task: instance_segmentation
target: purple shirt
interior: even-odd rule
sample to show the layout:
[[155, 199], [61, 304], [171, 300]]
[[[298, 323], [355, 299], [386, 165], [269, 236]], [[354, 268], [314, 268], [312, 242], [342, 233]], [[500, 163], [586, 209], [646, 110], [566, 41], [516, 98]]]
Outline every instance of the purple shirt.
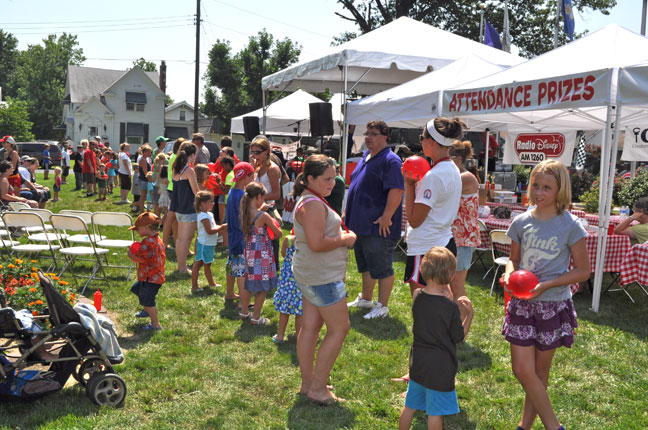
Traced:
[[[366, 151], [352, 174], [345, 213], [345, 222], [348, 228], [360, 236], [379, 236], [379, 225], [372, 223], [382, 215], [386, 205], [388, 194], [391, 189], [404, 189], [404, 179], [401, 172], [402, 161], [388, 146], [366, 161], [370, 151]], [[399, 205], [391, 219], [392, 223], [388, 237], [394, 239], [400, 239], [401, 233], [402, 205]]]

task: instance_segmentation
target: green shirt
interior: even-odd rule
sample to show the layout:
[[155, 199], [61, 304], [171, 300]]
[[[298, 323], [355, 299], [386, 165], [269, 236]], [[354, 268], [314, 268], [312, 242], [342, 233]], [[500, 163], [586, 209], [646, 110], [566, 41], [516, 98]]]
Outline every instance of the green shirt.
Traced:
[[644, 224], [639, 224], [632, 226], [631, 225], [631, 230], [634, 234], [639, 244], [640, 243], [644, 243], [648, 241], [648, 223]]
[[[234, 180], [234, 174], [233, 170], [231, 171], [230, 171], [226, 177], [225, 184], [226, 186], [229, 185], [231, 190], [235, 183]], [[225, 204], [227, 203], [228, 193], [226, 193], [225, 196]]]
[[170, 193], [173, 189], [173, 181], [172, 177], [173, 175], [173, 171], [172, 167], [176, 157], [176, 154], [172, 154], [169, 159], [168, 170], [168, 178], [169, 184], [167, 188]]

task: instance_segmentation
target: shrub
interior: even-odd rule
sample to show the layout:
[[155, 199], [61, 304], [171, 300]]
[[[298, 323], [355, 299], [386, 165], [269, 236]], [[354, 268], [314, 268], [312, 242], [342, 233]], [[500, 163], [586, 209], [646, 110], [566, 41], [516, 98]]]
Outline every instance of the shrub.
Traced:
[[595, 179], [594, 175], [590, 171], [586, 170], [582, 170], [581, 172], [574, 171], [571, 175], [571, 186], [572, 196], [574, 199], [578, 198], [585, 192], [590, 190]]
[[[47, 305], [44, 294], [39, 284], [40, 280], [38, 273], [38, 267], [34, 266], [37, 260], [31, 260], [29, 265], [23, 260], [17, 258], [4, 261], [0, 266], [0, 283], [7, 301], [8, 306], [16, 310], [27, 309], [34, 315], [39, 315], [43, 314], [47, 307]], [[69, 287], [67, 282], [60, 279], [53, 272], [46, 275], [48, 275], [52, 281], [53, 285], [70, 304], [74, 305], [76, 301], [76, 296]]]
[[522, 183], [523, 187], [526, 187], [530, 174], [530, 172], [531, 168], [524, 165], [515, 165], [514, 164], [513, 169], [517, 176], [517, 181]]
[[599, 210], [599, 188], [597, 184], [589, 190], [582, 193], [579, 198], [580, 202], [584, 205], [584, 208], [587, 213], [597, 213]]
[[619, 193], [619, 204], [623, 206], [627, 206], [631, 209], [637, 200], [642, 197], [648, 196], [648, 169], [644, 169], [637, 173], [634, 179], [630, 180], [625, 180], [623, 185]]

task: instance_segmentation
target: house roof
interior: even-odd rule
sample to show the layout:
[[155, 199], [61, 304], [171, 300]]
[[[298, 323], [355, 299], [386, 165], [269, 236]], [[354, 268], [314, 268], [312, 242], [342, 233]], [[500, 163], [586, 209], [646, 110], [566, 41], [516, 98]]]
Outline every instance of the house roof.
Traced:
[[193, 111], [194, 109], [192, 105], [183, 100], [183, 101], [173, 103], [165, 108], [165, 112], [168, 112], [184, 105], [185, 106], [189, 109]]
[[[66, 92], [66, 97], [69, 96], [70, 103], [84, 103], [92, 97], [99, 95], [129, 71], [119, 70], [103, 69], [68, 65], [68, 72]], [[158, 72], [145, 72], [156, 85], [159, 86], [159, 76]]]

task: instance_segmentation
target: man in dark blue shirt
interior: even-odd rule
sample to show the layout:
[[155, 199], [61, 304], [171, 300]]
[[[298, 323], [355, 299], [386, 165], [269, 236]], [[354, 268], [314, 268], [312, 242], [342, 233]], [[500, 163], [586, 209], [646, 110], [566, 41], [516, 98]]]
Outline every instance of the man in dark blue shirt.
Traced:
[[[373, 308], [363, 318], [370, 319], [388, 316], [388, 302], [394, 282], [393, 259], [393, 250], [401, 235], [402, 201], [404, 190], [404, 182], [401, 170], [402, 163], [399, 157], [392, 152], [387, 142], [389, 130], [384, 121], [372, 121], [367, 124], [365, 135], [365, 143], [368, 148], [352, 174], [345, 213], [345, 221], [349, 229], [355, 232], [358, 238], [354, 247], [356, 262], [363, 281], [362, 291], [354, 301], [349, 303], [349, 307]], [[379, 287], [379, 297], [376, 303], [372, 304], [373, 290], [377, 279]]]

